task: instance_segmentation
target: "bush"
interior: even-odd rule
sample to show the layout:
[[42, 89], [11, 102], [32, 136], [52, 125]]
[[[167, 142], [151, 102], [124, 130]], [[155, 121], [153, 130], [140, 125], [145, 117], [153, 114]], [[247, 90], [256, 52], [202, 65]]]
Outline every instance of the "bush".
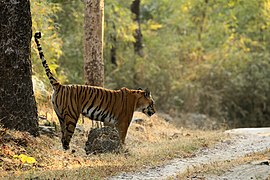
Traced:
[[270, 98], [269, 94], [270, 88], [270, 61], [262, 59], [257, 61], [249, 60], [241, 67], [235, 71], [221, 67], [211, 69], [207, 68], [198, 73], [199, 78], [190, 84], [183, 87], [182, 92], [183, 101], [182, 106], [184, 111], [193, 112], [198, 112], [213, 117], [221, 122], [225, 121], [229, 127], [251, 127], [270, 126], [269, 118], [270, 108], [269, 109]]

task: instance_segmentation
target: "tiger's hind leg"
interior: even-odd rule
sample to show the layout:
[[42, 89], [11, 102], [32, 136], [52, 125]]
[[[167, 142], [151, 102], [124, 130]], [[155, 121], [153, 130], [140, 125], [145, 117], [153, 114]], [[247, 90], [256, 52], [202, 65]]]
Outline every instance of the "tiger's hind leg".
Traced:
[[78, 119], [78, 117], [76, 118], [72, 118], [71, 116], [67, 115], [66, 114], [64, 124], [64, 128], [61, 141], [62, 143], [63, 149], [67, 150], [69, 149], [69, 145], [72, 137], [74, 133]]
[[65, 118], [64, 118], [57, 114], [58, 119], [59, 119], [61, 130], [61, 140], [63, 149], [68, 150], [69, 148], [70, 141], [74, 133], [75, 129], [78, 119], [78, 116], [76, 120], [76, 118], [72, 118], [72, 117], [68, 115], [64, 115]]
[[63, 139], [65, 130], [66, 126], [65, 128], [65, 123], [64, 118], [63, 118], [59, 115], [56, 113], [60, 124], [61, 129], [61, 133], [62, 141], [61, 139], [63, 145]]

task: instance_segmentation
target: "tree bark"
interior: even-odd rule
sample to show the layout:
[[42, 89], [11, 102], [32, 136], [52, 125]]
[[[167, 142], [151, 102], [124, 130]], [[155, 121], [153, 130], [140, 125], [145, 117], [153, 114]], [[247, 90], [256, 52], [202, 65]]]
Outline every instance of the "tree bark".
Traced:
[[143, 56], [143, 50], [142, 37], [143, 37], [141, 32], [140, 21], [140, 0], [134, 0], [131, 5], [131, 12], [136, 16], [133, 19], [133, 21], [137, 24], [137, 28], [135, 30], [134, 36], [135, 40], [134, 45], [134, 49], [135, 53], [139, 55], [139, 56]]
[[85, 0], [85, 8], [84, 31], [84, 72], [86, 83], [87, 84], [95, 86], [99, 86], [103, 87], [104, 83], [104, 74], [103, 51], [103, 35], [104, 13], [104, 0]]
[[31, 29], [32, 25], [29, 0], [0, 0], [0, 66], [1, 64], [0, 73], [0, 124], [7, 128], [23, 131], [27, 131], [33, 135], [38, 135], [38, 122], [36, 104], [34, 97], [33, 88], [31, 77], [32, 72], [31, 68], [30, 53], [30, 44], [32, 35], [32, 31]]

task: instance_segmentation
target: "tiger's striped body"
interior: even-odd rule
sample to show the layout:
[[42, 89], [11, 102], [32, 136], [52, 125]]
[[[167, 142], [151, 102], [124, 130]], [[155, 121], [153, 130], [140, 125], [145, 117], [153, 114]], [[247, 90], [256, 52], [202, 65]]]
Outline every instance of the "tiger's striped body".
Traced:
[[126, 88], [122, 88], [119, 90], [111, 90], [99, 87], [83, 85], [61, 85], [53, 76], [46, 62], [40, 45], [38, 39], [42, 37], [40, 33], [35, 33], [35, 41], [39, 50], [39, 54], [48, 77], [53, 88], [52, 101], [53, 107], [58, 117], [61, 126], [62, 136], [62, 144], [64, 149], [69, 149], [69, 144], [77, 123], [80, 113], [88, 117], [93, 120], [104, 122], [104, 125], [114, 127], [118, 130], [121, 141], [124, 143], [128, 128], [132, 119], [133, 114], [136, 109], [142, 109], [143, 112], [149, 116], [153, 115], [155, 112], [154, 102], [148, 90], [130, 90]]

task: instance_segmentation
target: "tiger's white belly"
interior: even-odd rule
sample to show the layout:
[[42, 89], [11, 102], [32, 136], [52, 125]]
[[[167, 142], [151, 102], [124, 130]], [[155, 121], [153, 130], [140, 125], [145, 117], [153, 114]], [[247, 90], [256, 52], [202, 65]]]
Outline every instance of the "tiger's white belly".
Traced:
[[85, 116], [93, 120], [104, 122], [106, 125], [113, 126], [116, 124], [116, 118], [111, 115], [110, 113], [104, 112], [103, 113], [103, 109], [98, 110], [94, 110], [97, 108], [96, 107], [94, 107], [90, 108], [87, 112], [87, 109], [84, 109], [82, 113]]

